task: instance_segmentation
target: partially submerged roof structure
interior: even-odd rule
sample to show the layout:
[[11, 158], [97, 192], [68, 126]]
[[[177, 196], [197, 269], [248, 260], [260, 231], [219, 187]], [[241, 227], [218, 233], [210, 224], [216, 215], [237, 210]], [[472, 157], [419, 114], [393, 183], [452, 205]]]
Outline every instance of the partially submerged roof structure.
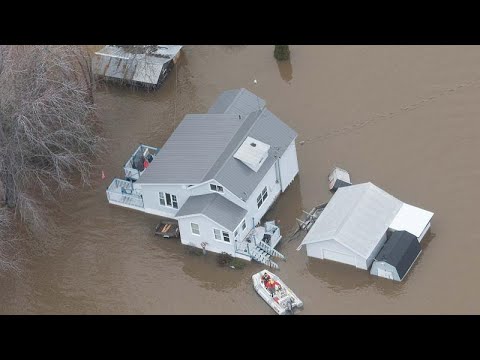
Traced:
[[402, 205], [401, 201], [369, 182], [362, 184], [339, 188], [305, 237], [301, 244], [302, 245], [333, 239], [364, 258], [368, 258], [377, 245], [379, 240], [386, 232]]
[[96, 52], [93, 63], [94, 72], [98, 75], [114, 79], [125, 81], [132, 83], [138, 83], [148, 85], [156, 85], [161, 81], [168, 71], [170, 65], [176, 61], [182, 47], [181, 45], [108, 45]]

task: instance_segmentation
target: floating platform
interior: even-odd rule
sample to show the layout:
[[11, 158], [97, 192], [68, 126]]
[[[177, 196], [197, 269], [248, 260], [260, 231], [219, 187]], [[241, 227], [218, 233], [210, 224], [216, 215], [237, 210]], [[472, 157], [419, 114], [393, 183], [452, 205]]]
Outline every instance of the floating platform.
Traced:
[[177, 222], [172, 222], [166, 221], [158, 224], [155, 229], [155, 235], [160, 236], [164, 238], [178, 238], [179, 236], [179, 228]]

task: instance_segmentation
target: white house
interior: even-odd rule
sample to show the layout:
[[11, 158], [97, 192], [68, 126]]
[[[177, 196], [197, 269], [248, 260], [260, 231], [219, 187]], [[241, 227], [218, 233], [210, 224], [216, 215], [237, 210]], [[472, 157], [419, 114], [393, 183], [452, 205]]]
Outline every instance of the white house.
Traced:
[[[182, 243], [199, 247], [206, 244], [206, 250], [217, 252], [226, 252], [234, 256], [250, 258], [238, 249], [248, 234], [260, 221], [280, 193], [284, 191], [298, 173], [298, 166], [295, 141], [298, 134], [278, 118], [265, 107], [265, 101], [244, 88], [223, 92], [206, 114], [190, 114], [185, 117], [161, 149], [149, 147], [142, 145], [126, 164], [125, 173], [134, 183], [115, 178], [106, 193], [110, 203], [177, 220], [179, 225]], [[136, 171], [131, 168], [139, 155], [151, 160]]]
[[325, 208], [307, 234], [298, 249], [305, 245], [307, 251], [307, 255], [315, 258], [331, 260], [351, 265], [357, 268], [368, 270], [377, 255], [393, 232], [404, 230], [414, 235], [419, 243], [429, 228], [433, 213], [404, 203], [369, 182], [367, 183], [342, 187], [337, 190]]

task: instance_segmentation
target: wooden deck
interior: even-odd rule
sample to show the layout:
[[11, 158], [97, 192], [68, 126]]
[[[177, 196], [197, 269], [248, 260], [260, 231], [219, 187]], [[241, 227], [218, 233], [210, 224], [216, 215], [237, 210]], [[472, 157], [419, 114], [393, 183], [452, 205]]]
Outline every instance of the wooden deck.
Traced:
[[178, 238], [179, 236], [179, 228], [177, 223], [175, 222], [163, 221], [165, 222], [161, 222], [156, 226], [155, 231], [155, 235], [157, 235], [166, 238]]

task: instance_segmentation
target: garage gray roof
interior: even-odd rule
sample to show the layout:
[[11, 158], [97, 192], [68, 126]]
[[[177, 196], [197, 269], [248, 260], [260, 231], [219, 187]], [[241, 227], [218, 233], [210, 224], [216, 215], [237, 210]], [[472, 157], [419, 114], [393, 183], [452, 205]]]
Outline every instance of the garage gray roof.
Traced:
[[[167, 141], [154, 160], [137, 181], [141, 184], [196, 184], [213, 179], [217, 181], [240, 198], [247, 199], [273, 164], [276, 156], [280, 157], [298, 134], [262, 105], [264, 101], [245, 89], [225, 91], [221, 94], [207, 114], [195, 115], [187, 115]], [[271, 146], [268, 157], [257, 173], [233, 156], [248, 135]], [[259, 102], [263, 109], [257, 111]], [[220, 110], [226, 113], [219, 114]]]
[[401, 207], [403, 203], [370, 182], [362, 184], [339, 188], [333, 196], [300, 245], [309, 244], [332, 239], [337, 241], [354, 252], [366, 259], [370, 256]]
[[377, 261], [385, 262], [395, 267], [401, 280], [402, 280], [420, 253], [421, 251], [421, 247], [416, 236], [406, 231], [395, 231], [384, 245], [377, 255], [375, 259]]
[[177, 219], [179, 217], [202, 214], [233, 232], [246, 215], [247, 211], [220, 195], [215, 193], [216, 194], [210, 194], [194, 196], [190, 197], [181, 208], [176, 215]]

